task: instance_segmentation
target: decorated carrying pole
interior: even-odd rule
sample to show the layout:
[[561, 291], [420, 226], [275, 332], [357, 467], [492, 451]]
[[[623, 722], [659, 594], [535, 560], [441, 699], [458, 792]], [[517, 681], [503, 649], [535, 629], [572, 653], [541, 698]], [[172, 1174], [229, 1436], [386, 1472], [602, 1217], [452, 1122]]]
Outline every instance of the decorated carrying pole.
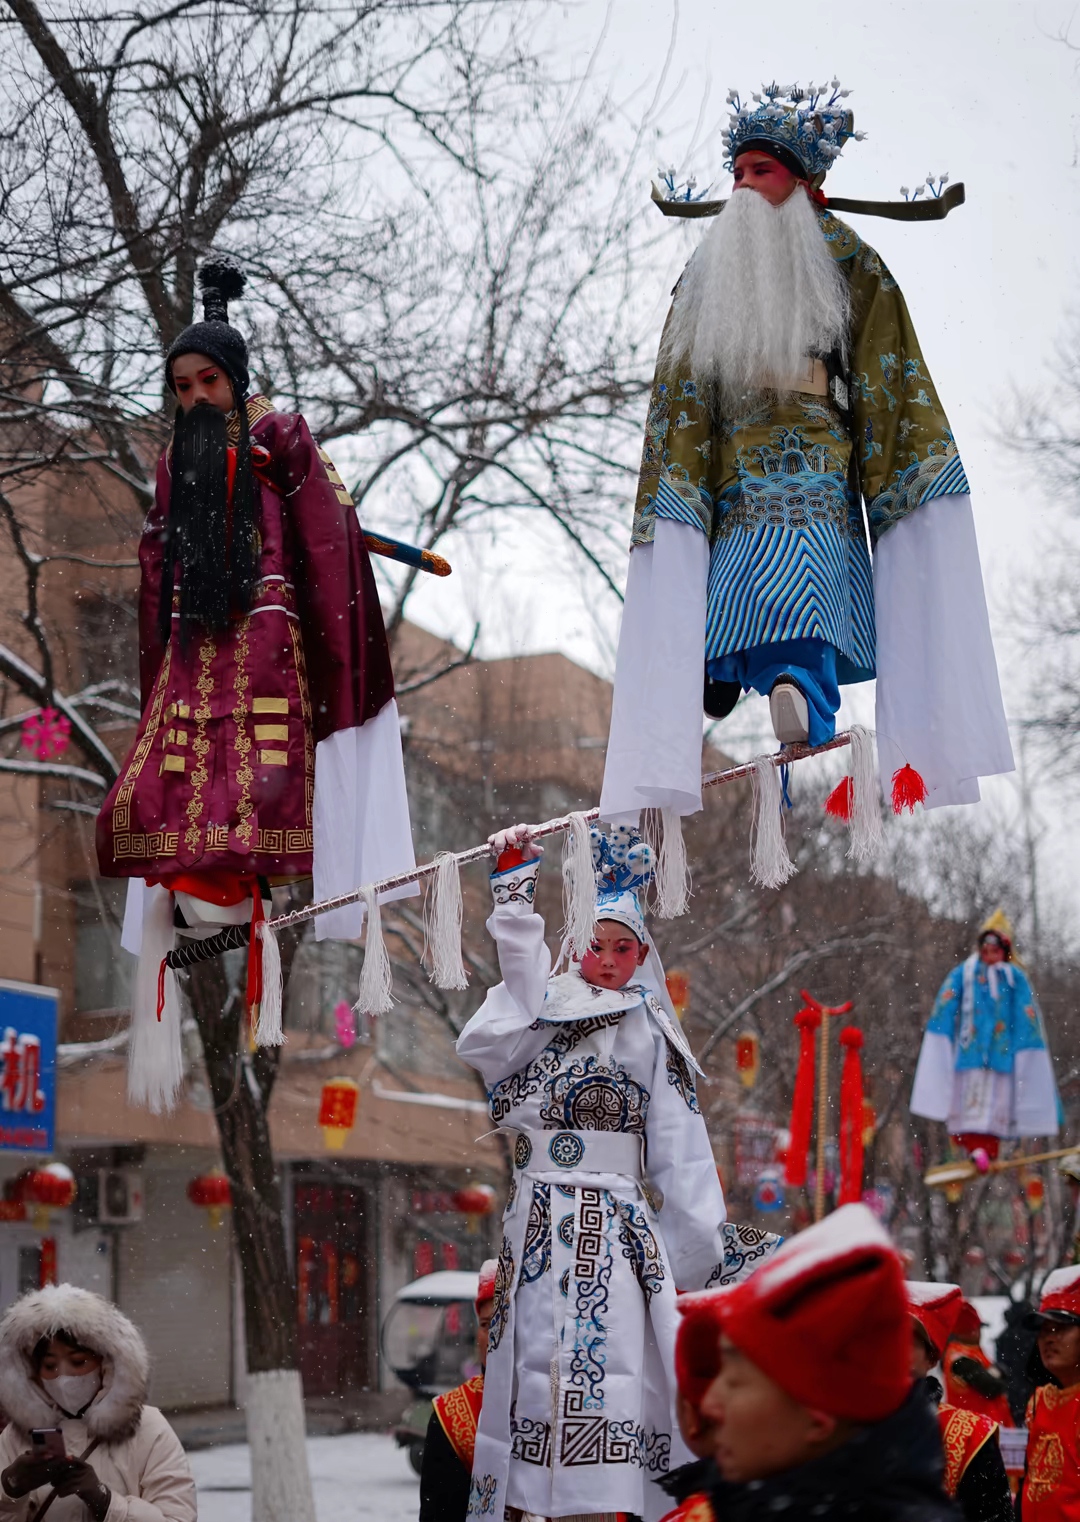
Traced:
[[1072, 1156], [1080, 1152], [1080, 1145], [1076, 1144], [1068, 1147], [1038, 1153], [991, 1161], [984, 1153], [981, 1158], [958, 1159], [931, 1167], [924, 1175], [924, 1182], [928, 1187], [948, 1190], [959, 1189], [981, 1177]]

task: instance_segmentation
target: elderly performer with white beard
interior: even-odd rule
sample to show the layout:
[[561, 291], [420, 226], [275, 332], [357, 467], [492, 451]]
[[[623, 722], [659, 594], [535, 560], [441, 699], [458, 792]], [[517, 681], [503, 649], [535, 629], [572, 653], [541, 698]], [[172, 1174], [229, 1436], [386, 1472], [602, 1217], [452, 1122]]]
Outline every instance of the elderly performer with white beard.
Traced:
[[967, 478], [899, 289], [877, 253], [829, 211], [819, 184], [854, 130], [835, 81], [831, 91], [767, 88], [755, 109], [730, 96], [735, 109], [726, 138], [735, 191], [700, 243], [678, 284], [662, 340], [647, 421], [601, 809], [602, 818], [631, 822], [645, 806], [686, 814], [701, 808], [702, 680], [707, 713], [723, 719], [745, 689], [767, 695], [778, 741], [822, 743], [833, 736], [841, 685], [877, 678], [877, 729], [882, 779], [907, 763], [922, 775], [929, 806], [978, 800], [978, 778], [1013, 769], [989, 628]]

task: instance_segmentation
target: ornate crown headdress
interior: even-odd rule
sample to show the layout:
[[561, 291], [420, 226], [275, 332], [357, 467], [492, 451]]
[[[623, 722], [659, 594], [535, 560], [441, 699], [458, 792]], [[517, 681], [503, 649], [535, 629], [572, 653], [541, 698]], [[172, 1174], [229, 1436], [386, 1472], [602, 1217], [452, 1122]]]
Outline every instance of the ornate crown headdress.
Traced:
[[733, 170], [736, 153], [754, 141], [767, 142], [786, 151], [802, 168], [808, 179], [815, 182], [823, 178], [849, 139], [862, 140], [866, 134], [854, 131], [852, 110], [840, 103], [851, 93], [834, 79], [827, 85], [809, 85], [805, 90], [799, 86], [763, 85], [761, 93], [753, 93], [752, 103], [743, 101], [736, 90], [729, 91], [727, 101], [734, 109], [722, 138], [726, 149], [725, 169]]
[[654, 867], [654, 852], [636, 829], [625, 825], [615, 826], [605, 832], [594, 825], [590, 831], [593, 864], [596, 877], [596, 919], [613, 919], [628, 926], [643, 943], [647, 938], [644, 916], [639, 893], [651, 880]]

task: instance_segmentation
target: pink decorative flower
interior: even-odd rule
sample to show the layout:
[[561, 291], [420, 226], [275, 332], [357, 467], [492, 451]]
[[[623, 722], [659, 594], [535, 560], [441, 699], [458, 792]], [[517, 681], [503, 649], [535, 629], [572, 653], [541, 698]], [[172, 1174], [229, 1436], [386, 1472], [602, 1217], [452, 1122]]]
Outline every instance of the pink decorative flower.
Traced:
[[65, 751], [69, 743], [71, 728], [69, 719], [50, 706], [28, 715], [21, 727], [21, 743], [43, 762], [59, 756]]
[[337, 1040], [339, 1045], [347, 1049], [352, 1047], [357, 1042], [357, 1032], [355, 1012], [347, 1002], [342, 1000], [335, 1006], [334, 1013]]

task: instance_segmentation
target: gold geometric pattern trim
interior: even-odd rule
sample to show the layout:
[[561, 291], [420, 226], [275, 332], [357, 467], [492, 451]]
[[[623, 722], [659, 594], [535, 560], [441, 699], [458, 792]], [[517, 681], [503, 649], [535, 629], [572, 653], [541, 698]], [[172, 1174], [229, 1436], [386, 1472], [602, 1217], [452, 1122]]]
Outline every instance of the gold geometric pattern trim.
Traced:
[[259, 761], [261, 765], [278, 766], [288, 766], [288, 752], [274, 749], [261, 749], [259, 753]]
[[173, 702], [169, 707], [165, 714], [166, 723], [178, 718], [186, 719], [190, 717], [190, 705], [180, 702]]
[[327, 479], [333, 487], [338, 500], [344, 507], [353, 507], [354, 503], [348, 490], [345, 486], [328, 453], [322, 447], [317, 447], [317, 453], [324, 466]]
[[252, 714], [288, 714], [289, 705], [287, 697], [255, 697], [252, 701]]
[[[114, 837], [114, 854], [117, 860], [159, 861], [176, 857], [180, 834], [176, 831], [146, 833], [127, 833]], [[309, 830], [259, 830], [255, 853], [281, 857], [307, 854], [313, 850], [313, 832]], [[228, 827], [222, 826], [207, 826], [205, 852], [223, 852], [229, 851]]]
[[270, 741], [275, 740], [288, 741], [289, 737], [288, 725], [272, 724], [255, 724], [254, 729], [254, 735], [256, 742]]
[[[129, 835], [131, 823], [131, 802], [136, 782], [149, 755], [161, 724], [162, 712], [171, 664], [171, 646], [167, 646], [152, 694], [149, 715], [144, 733], [135, 750], [114, 801], [112, 822], [114, 837], [137, 838]], [[119, 846], [114, 842], [115, 854], [120, 855]]]
[[[272, 403], [263, 395], [257, 394], [248, 398], [246, 406], [249, 430], [265, 415], [275, 410]], [[234, 447], [239, 443], [240, 430], [238, 414], [235, 409], [227, 415], [227, 442]]]
[[114, 836], [113, 847], [114, 856], [118, 859], [132, 859], [144, 861], [154, 861], [175, 857], [178, 849], [179, 832], [162, 832], [148, 833], [126, 833]]

